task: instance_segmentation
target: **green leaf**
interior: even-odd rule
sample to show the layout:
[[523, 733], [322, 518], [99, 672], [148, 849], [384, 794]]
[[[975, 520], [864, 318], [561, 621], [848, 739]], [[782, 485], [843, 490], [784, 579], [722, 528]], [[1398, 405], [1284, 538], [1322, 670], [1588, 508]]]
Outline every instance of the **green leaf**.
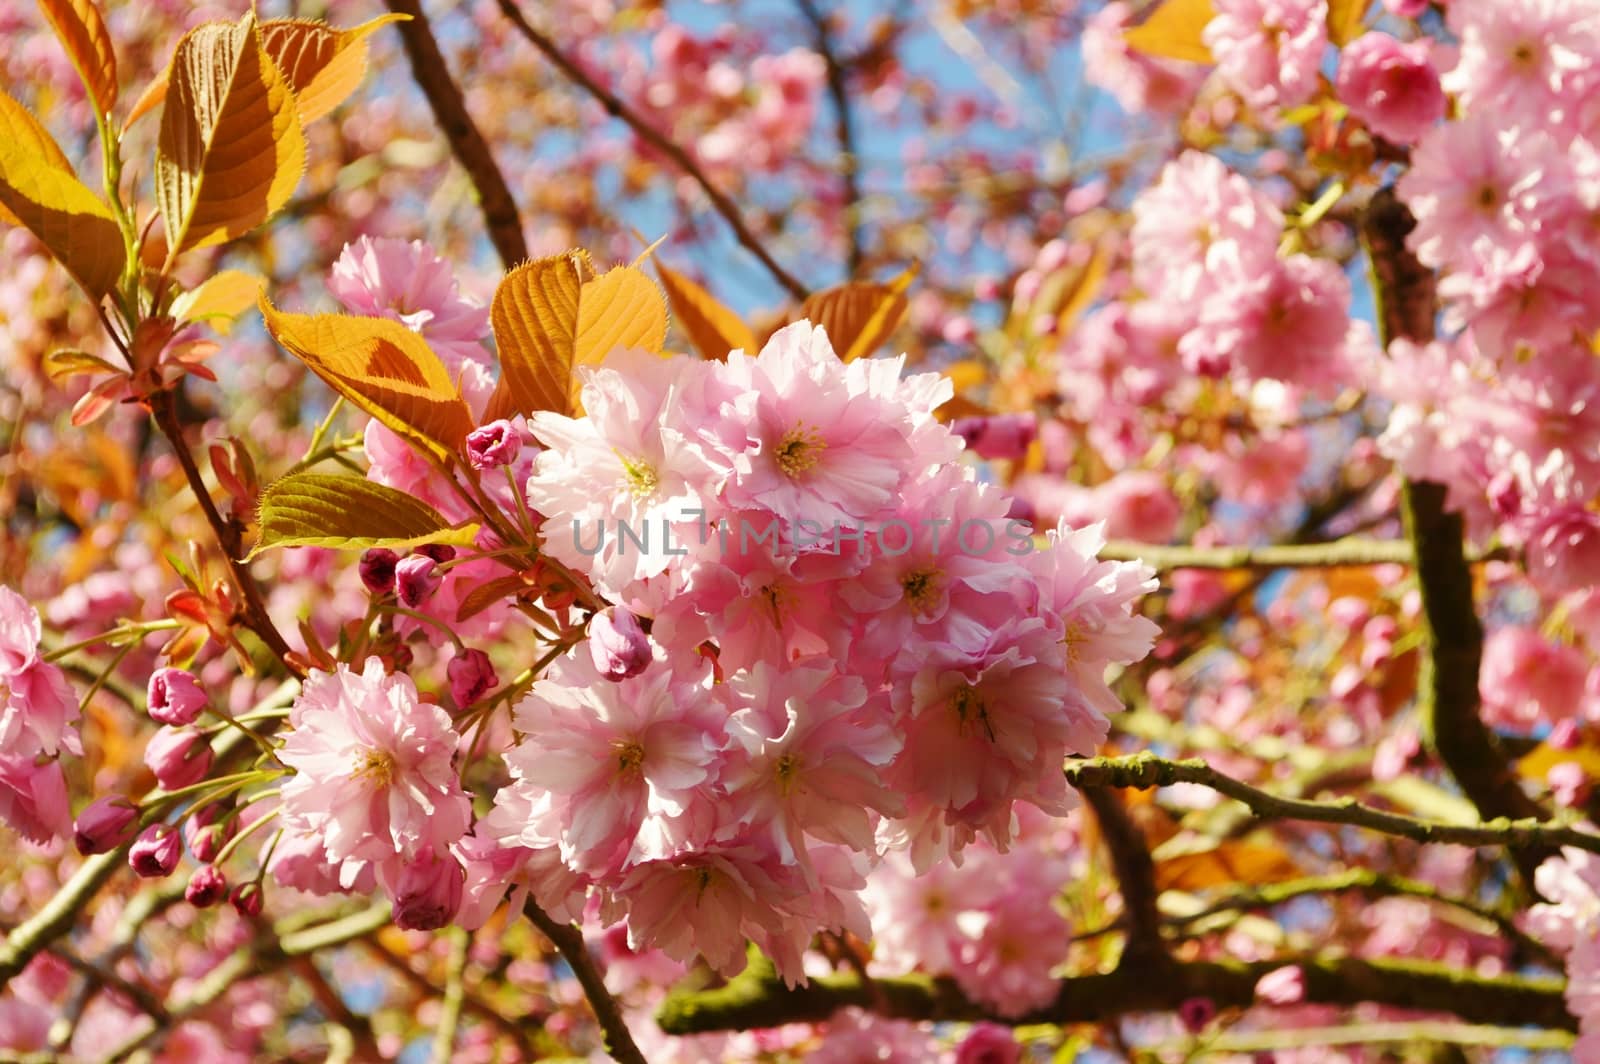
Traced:
[[274, 547], [311, 546], [358, 550], [378, 546], [400, 549], [431, 543], [471, 545], [479, 527], [475, 525], [453, 526], [433, 507], [409, 494], [359, 476], [303, 472], [285, 476], [267, 487], [261, 497], [259, 511], [261, 534], [252, 556]]

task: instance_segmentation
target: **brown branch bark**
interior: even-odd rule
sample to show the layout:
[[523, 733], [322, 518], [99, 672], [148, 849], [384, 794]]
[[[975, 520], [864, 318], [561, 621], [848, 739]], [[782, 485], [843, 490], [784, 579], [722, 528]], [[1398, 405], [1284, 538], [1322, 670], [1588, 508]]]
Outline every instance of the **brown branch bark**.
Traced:
[[1122, 899], [1127, 936], [1120, 965], [1163, 966], [1169, 959], [1161, 935], [1161, 916], [1157, 903], [1159, 892], [1156, 883], [1154, 865], [1145, 838], [1116, 795], [1106, 788], [1087, 786], [1080, 789], [1084, 800], [1093, 812], [1109, 854]]
[[290, 648], [270, 617], [261, 591], [247, 562], [243, 560], [242, 530], [237, 523], [223, 518], [210, 495], [183, 434], [183, 429], [178, 416], [176, 391], [166, 390], [153, 394], [149, 400], [150, 410], [155, 423], [176, 455], [187, 481], [215, 535], [240, 598], [239, 621], [260, 639], [290, 674], [303, 679], [306, 672], [292, 661]]
[[484, 137], [468, 111], [461, 92], [438, 45], [419, 0], [385, 0], [390, 12], [407, 15], [411, 18], [396, 25], [412, 67], [414, 79], [427, 98], [434, 115], [453, 152], [477, 189], [489, 236], [504, 266], [509, 269], [529, 258], [521, 221], [512, 193]]
[[[1565, 1008], [1562, 979], [1513, 976], [1487, 977], [1428, 962], [1305, 957], [1249, 962], [1174, 962], [1155, 976], [1141, 965], [1121, 965], [1111, 973], [1063, 977], [1053, 1004], [1024, 1016], [999, 1016], [965, 996], [953, 980], [912, 976], [874, 980], [884, 998], [883, 1015], [910, 1020], [999, 1022], [1012, 1025], [1102, 1023], [1130, 1014], [1173, 1011], [1190, 998], [1205, 998], [1220, 1008], [1244, 1008], [1255, 1004], [1255, 985], [1262, 976], [1289, 965], [1303, 971], [1306, 1003], [1345, 1005], [1372, 1003], [1429, 1013], [1451, 1014], [1474, 1023], [1573, 1031], [1577, 1022]], [[855, 976], [834, 975], [811, 979], [809, 985], [789, 989], [778, 979], [769, 961], [756, 955], [744, 973], [720, 988], [669, 995], [656, 1016], [662, 1030], [674, 1035], [772, 1027], [793, 1022], [821, 1022], [843, 1007], [872, 1008], [868, 991]]]
[[[1478, 686], [1484, 634], [1474, 603], [1472, 574], [1464, 552], [1463, 518], [1446, 510], [1447, 487], [1438, 483], [1408, 480], [1403, 486], [1401, 508], [1407, 536], [1413, 547], [1422, 602], [1423, 651], [1419, 676], [1419, 707], [1424, 738], [1484, 818], [1541, 818], [1545, 811], [1518, 785], [1505, 752], [1481, 718]], [[1401, 338], [1423, 344], [1433, 339], [1436, 301], [1434, 277], [1404, 245], [1416, 221], [1389, 188], [1376, 193], [1361, 222], [1371, 268], [1382, 343]], [[1535, 868], [1555, 851], [1544, 845], [1513, 848], [1512, 859], [1531, 890]]]
[[607, 1052], [620, 1064], [646, 1064], [646, 1060], [633, 1040], [616, 1002], [605, 986], [603, 976], [590, 953], [579, 928], [553, 919], [530, 898], [524, 906], [524, 912], [530, 920], [556, 947], [573, 971], [586, 995], [601, 1027]]
[[803, 302], [809, 293], [805, 285], [778, 263], [749, 228], [734, 202], [713, 183], [687, 151], [658, 130], [614, 93], [592, 77], [549, 38], [527, 20], [515, 0], [497, 0], [499, 8], [516, 29], [569, 80], [594, 98], [608, 114], [625, 122], [639, 138], [668, 158], [697, 184], [733, 231], [739, 243], [754, 255], [786, 291], [798, 302]]
[[835, 134], [840, 153], [840, 170], [843, 193], [842, 215], [847, 236], [848, 278], [855, 279], [862, 268], [864, 257], [864, 231], [861, 219], [860, 163], [854, 124], [854, 111], [849, 96], [846, 67], [834, 47], [828, 16], [821, 11], [814, 0], [797, 0], [800, 10], [812, 28], [815, 48], [825, 61], [827, 86], [835, 117]]

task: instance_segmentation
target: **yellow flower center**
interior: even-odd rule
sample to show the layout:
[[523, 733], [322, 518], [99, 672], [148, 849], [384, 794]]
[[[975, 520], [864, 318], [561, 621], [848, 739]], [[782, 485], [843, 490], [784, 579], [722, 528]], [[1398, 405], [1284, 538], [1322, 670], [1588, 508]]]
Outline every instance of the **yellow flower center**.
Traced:
[[780, 470], [791, 478], [795, 478], [815, 465], [821, 452], [826, 449], [826, 443], [816, 432], [807, 429], [802, 425], [798, 425], [783, 436], [774, 450], [774, 459]]
[[613, 744], [614, 756], [616, 757], [618, 772], [622, 774], [634, 773], [638, 771], [645, 757], [645, 751], [641, 744], [636, 741], [626, 740], [619, 740]]
[[987, 713], [986, 704], [981, 692], [975, 686], [966, 685], [956, 689], [951, 696], [949, 706], [956, 714], [960, 723], [959, 731], [966, 735], [973, 726], [980, 725], [991, 742], [995, 737]]
[[929, 568], [915, 570], [903, 575], [900, 582], [906, 602], [917, 612], [925, 612], [934, 605], [938, 595], [940, 571], [936, 569]]
[[802, 760], [795, 754], [785, 754], [777, 760], [775, 767], [775, 774], [778, 784], [780, 793], [785, 797], [789, 796], [796, 785], [802, 764]]
[[655, 468], [645, 461], [619, 455], [631, 494], [636, 498], [646, 498], [655, 494], [659, 486], [659, 475]]
[[386, 751], [376, 750], [367, 750], [361, 756], [355, 768], [354, 775], [357, 779], [369, 782], [374, 787], [380, 789], [387, 788], [393, 782], [396, 766], [393, 756]]

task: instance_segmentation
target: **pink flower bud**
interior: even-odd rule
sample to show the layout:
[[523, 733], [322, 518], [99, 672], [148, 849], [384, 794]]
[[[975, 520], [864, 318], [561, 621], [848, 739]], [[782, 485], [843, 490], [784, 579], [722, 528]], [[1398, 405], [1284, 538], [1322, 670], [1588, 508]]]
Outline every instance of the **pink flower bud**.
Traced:
[[1344, 47], [1337, 75], [1337, 94], [1353, 114], [1377, 134], [1397, 144], [1412, 144], [1445, 115], [1447, 104], [1438, 73], [1431, 64], [1429, 42], [1425, 39], [1407, 43], [1380, 32], [1370, 32]]
[[1196, 997], [1186, 999], [1179, 1004], [1178, 1013], [1180, 1021], [1189, 1033], [1197, 1034], [1204, 1030], [1218, 1014], [1217, 1006], [1210, 998]]
[[363, 583], [369, 592], [374, 595], [385, 594], [394, 588], [399, 557], [394, 551], [386, 548], [374, 547], [364, 552], [360, 560], [358, 569]]
[[1016, 1064], [1021, 1058], [1021, 1047], [1011, 1030], [997, 1024], [982, 1022], [973, 1026], [956, 1050], [955, 1064]]
[[489, 423], [469, 433], [466, 438], [467, 457], [472, 466], [479, 470], [495, 469], [509, 464], [515, 460], [522, 446], [521, 436], [509, 420], [500, 419]]
[[173, 791], [189, 786], [202, 780], [210, 770], [213, 758], [212, 751], [204, 735], [196, 729], [163, 727], [148, 741], [143, 758], [163, 789]]
[[147, 828], [134, 843], [129, 854], [129, 864], [140, 877], [157, 878], [170, 875], [177, 866], [182, 850], [182, 844], [177, 832], [171, 825], [157, 824]]
[[164, 725], [181, 726], [193, 724], [201, 715], [209, 700], [194, 675], [185, 670], [173, 668], [161, 668], [152, 673], [148, 681], [147, 694], [148, 713], [152, 719]]
[[259, 882], [246, 882], [235, 887], [230, 897], [230, 901], [235, 910], [242, 916], [251, 917], [259, 916], [264, 906], [264, 893]]
[[415, 548], [414, 553], [425, 556], [442, 565], [454, 559], [457, 553], [455, 547], [445, 544], [426, 544]]
[[187, 820], [184, 829], [184, 836], [191, 852], [197, 860], [208, 863], [214, 861], [222, 849], [235, 833], [235, 822], [226, 818], [227, 811], [223, 806], [213, 803], [205, 807]]
[[447, 665], [447, 675], [452, 697], [458, 708], [463, 708], [475, 702], [497, 685], [498, 679], [487, 656], [481, 649], [472, 648], [456, 655]]
[[228, 885], [222, 872], [213, 865], [207, 864], [197, 869], [191, 878], [185, 890], [185, 899], [197, 908], [208, 908], [217, 904], [228, 896]]
[[126, 798], [119, 795], [99, 798], [81, 811], [74, 824], [74, 843], [80, 854], [87, 856], [111, 851], [130, 839], [136, 829], [139, 812], [137, 807]]
[[652, 661], [651, 643], [635, 616], [627, 610], [620, 607], [609, 607], [596, 614], [590, 623], [588, 631], [590, 652], [595, 666], [607, 679], [619, 681], [641, 674]]
[[1383, 0], [1383, 6], [1391, 13], [1397, 16], [1407, 18], [1417, 18], [1427, 11], [1431, 0]]
[[951, 422], [950, 429], [965, 441], [968, 448], [984, 459], [1021, 459], [1038, 435], [1037, 419], [1030, 413], [958, 418]]
[[437, 568], [438, 563], [433, 559], [422, 554], [413, 554], [398, 562], [395, 571], [395, 586], [400, 603], [409, 608], [414, 608], [424, 603], [436, 593], [442, 582], [442, 577]]
[[944, 340], [949, 343], [957, 345], [969, 345], [976, 339], [977, 333], [976, 327], [970, 318], [964, 315], [956, 315], [946, 320], [942, 326], [941, 333]]
[[465, 885], [465, 872], [459, 862], [448, 854], [443, 857], [427, 854], [405, 865], [392, 887], [395, 924], [403, 929], [429, 931], [446, 927], [460, 909]]

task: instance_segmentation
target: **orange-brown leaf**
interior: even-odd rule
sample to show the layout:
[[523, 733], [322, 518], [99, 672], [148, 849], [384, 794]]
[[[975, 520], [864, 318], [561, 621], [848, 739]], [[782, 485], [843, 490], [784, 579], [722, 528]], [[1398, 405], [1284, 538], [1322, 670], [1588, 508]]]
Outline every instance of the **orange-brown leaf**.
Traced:
[[27, 227], [96, 301], [117, 283], [126, 261], [123, 235], [107, 203], [76, 178], [61, 149], [27, 109], [8, 95], [0, 91], [0, 221]]
[[268, 329], [276, 341], [353, 404], [437, 458], [447, 460], [458, 453], [474, 424], [473, 416], [441, 360], [418, 334], [391, 320], [335, 314], [304, 315], [279, 312], [262, 295], [259, 305]]
[[501, 366], [501, 380], [489, 408], [489, 418], [547, 410], [565, 414], [581, 412], [579, 367], [600, 364], [614, 349], [629, 348], [659, 353], [664, 345], [667, 322], [666, 303], [659, 288], [636, 267], [619, 267], [594, 277], [586, 253], [575, 251], [524, 264], [505, 276], [497, 290], [490, 310]]
[[810, 296], [801, 307], [800, 316], [825, 329], [834, 349], [845, 362], [870, 354], [888, 339], [903, 319], [909, 305], [905, 292], [918, 273], [918, 268], [913, 266], [888, 283], [864, 282], [849, 282]]
[[157, 203], [167, 232], [170, 259], [185, 250], [218, 243], [252, 230], [285, 205], [304, 172], [306, 149], [293, 95], [284, 76], [262, 49], [255, 17], [249, 13], [238, 23], [208, 23], [189, 32], [179, 43], [173, 59], [163, 115], [155, 177]]
[[706, 359], [725, 360], [730, 351], [738, 349], [754, 355], [760, 345], [753, 331], [732, 311], [721, 303], [704, 288], [689, 278], [657, 262], [656, 267], [671, 306], [675, 322], [696, 350]]
[[110, 114], [118, 95], [117, 65], [111, 39], [103, 18], [94, 0], [38, 0], [39, 7], [56, 32], [98, 112], [103, 115]]
[[298, 19], [267, 20], [260, 24], [262, 46], [282, 71], [296, 97], [301, 122], [307, 124], [330, 113], [359, 86], [367, 67], [367, 36], [388, 23], [409, 19], [407, 15], [389, 14], [348, 29], [331, 27], [322, 22]]
[[1280, 848], [1239, 841], [1226, 841], [1213, 848], [1170, 856], [1155, 862], [1157, 889], [1192, 892], [1210, 887], [1240, 884], [1256, 885], [1283, 882], [1300, 877], [1303, 873], [1297, 864]]
[[1216, 13], [1210, 0], [1164, 0], [1143, 23], [1124, 31], [1124, 40], [1133, 49], [1149, 56], [1210, 64], [1214, 60], [1202, 37], [1203, 30]]

